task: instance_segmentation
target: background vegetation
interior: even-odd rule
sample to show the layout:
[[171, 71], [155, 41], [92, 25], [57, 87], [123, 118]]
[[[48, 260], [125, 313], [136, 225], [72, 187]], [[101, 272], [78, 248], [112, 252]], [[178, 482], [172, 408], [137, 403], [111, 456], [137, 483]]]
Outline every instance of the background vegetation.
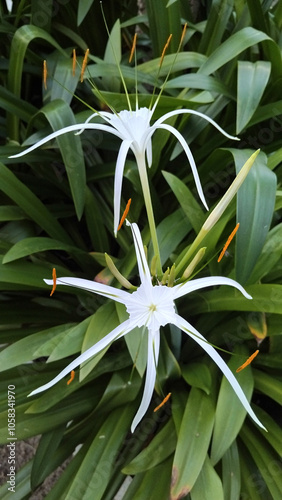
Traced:
[[[180, 106], [204, 112], [242, 140], [235, 144], [198, 117], [185, 115], [172, 120], [191, 146], [210, 209], [218, 202], [251, 152], [261, 147], [260, 155], [238, 195], [208, 237], [205, 265], [198, 275], [220, 275], [236, 278], [254, 298], [248, 302], [230, 290], [210, 290], [192, 295], [178, 304], [179, 310], [210, 342], [237, 355], [223, 354], [233, 371], [259, 346], [260, 352], [252, 364], [237, 377], [269, 433], [260, 430], [249, 420], [231, 388], [197, 345], [171, 328], [163, 332], [157, 383], [165, 393], [172, 392], [171, 401], [154, 414], [153, 409], [164, 397], [156, 391], [150, 410], [133, 436], [128, 429], [141, 399], [144, 354], [140, 353], [136, 369], [131, 370], [139, 343], [137, 334], [115, 343], [103, 357], [89, 362], [68, 386], [65, 380], [33, 400], [26, 399], [29, 392], [55, 376], [75, 354], [95, 343], [95, 338], [110, 331], [120, 320], [124, 312], [111, 303], [75, 289], [59, 290], [51, 299], [42, 278], [49, 278], [54, 266], [59, 276], [76, 276], [116, 284], [106, 265], [104, 252], [110, 254], [121, 272], [134, 279], [132, 238], [128, 229], [123, 227], [115, 240], [113, 233], [113, 180], [119, 140], [100, 132], [84, 132], [81, 136], [65, 135], [60, 140], [17, 160], [8, 158], [53, 130], [84, 120], [92, 113], [85, 103], [96, 109], [106, 109], [88, 81], [80, 82], [79, 69], [72, 75], [71, 49], [76, 48], [80, 64], [86, 48], [90, 49], [88, 76], [118, 111], [127, 107], [117, 66], [113, 60], [98, 0], [14, 0], [11, 13], [0, 3], [0, 221], [0, 292], [0, 371], [0, 440], [7, 444], [7, 385], [16, 385], [18, 440], [42, 434], [35, 458], [17, 473], [16, 494], [9, 493], [5, 484], [0, 490], [1, 498], [25, 499], [64, 459], [77, 452], [47, 499], [112, 500], [127, 476], [132, 479], [123, 500], [153, 499], [230, 500], [281, 500], [282, 490], [282, 434], [281, 427], [282, 381], [282, 280], [281, 165], [282, 147], [282, 73], [281, 50], [282, 3], [270, 0], [203, 0], [195, 18], [186, 0], [146, 0], [146, 14], [138, 14], [136, 1], [103, 1], [103, 7], [128, 91], [135, 96], [135, 68], [128, 61], [133, 34], [138, 28], [137, 67], [139, 103], [148, 107], [155, 84], [157, 93], [169, 71], [185, 20], [189, 29], [153, 118]], [[206, 217], [196, 195], [194, 183], [185, 157], [173, 138], [164, 131], [158, 131], [153, 137], [153, 164], [149, 175], [164, 269], [178, 260], [195, 237]], [[132, 156], [126, 163], [121, 207], [132, 197], [130, 220], [138, 222], [147, 241], [149, 236], [136, 164]], [[227, 256], [218, 265], [217, 255], [238, 220], [241, 226]], [[158, 76], [159, 58], [170, 32], [174, 35]], [[47, 90], [42, 83], [42, 63], [46, 58], [48, 66]]]

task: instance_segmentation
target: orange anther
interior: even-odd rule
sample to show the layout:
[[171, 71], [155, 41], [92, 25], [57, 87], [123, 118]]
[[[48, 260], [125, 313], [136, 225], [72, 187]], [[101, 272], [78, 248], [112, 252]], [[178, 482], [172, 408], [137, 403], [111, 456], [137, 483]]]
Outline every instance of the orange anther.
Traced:
[[76, 66], [76, 61], [77, 63], [76, 56], [76, 51], [74, 48], [72, 54], [73, 55], [72, 62], [72, 75], [75, 76]]
[[131, 203], [131, 198], [130, 198], [127, 203], [126, 207], [122, 216], [117, 230], [119, 231], [122, 226], [125, 219], [129, 211]]
[[237, 373], [244, 369], [247, 365], [248, 366], [257, 355], [259, 352], [259, 350], [256, 350], [246, 361], [246, 362], [241, 365], [236, 371]]
[[218, 258], [217, 262], [220, 262], [224, 255], [228, 247], [236, 233], [239, 227], [240, 223], [237, 223], [237, 224], [232, 232], [228, 238]]
[[86, 69], [89, 52], [89, 49], [87, 49], [85, 53], [84, 58], [82, 64], [81, 74], [80, 77], [80, 81], [83, 82], [85, 69]]
[[56, 287], [56, 282], [57, 278], [56, 274], [56, 270], [54, 267], [52, 271], [53, 286], [52, 290], [50, 294], [51, 297], [55, 291]]
[[166, 51], [168, 47], [172, 37], [172, 34], [170, 34], [164, 47], [161, 55], [159, 66], [161, 66], [162, 65], [165, 54]]
[[45, 59], [43, 62], [43, 79], [44, 89], [47, 90], [47, 63]]
[[75, 371], [73, 370], [72, 370], [70, 375], [70, 379], [67, 381], [67, 385], [69, 385], [74, 379], [75, 375]]
[[187, 24], [186, 22], [183, 28], [181, 37], [180, 41], [180, 45], [181, 45], [185, 36], [187, 28]]
[[132, 47], [129, 59], [129, 63], [131, 63], [134, 53], [136, 46], [137, 37], [137, 33], [135, 33], [134, 36], [133, 40]]
[[163, 400], [154, 410], [155, 413], [157, 411], [167, 402], [171, 395], [171, 393], [168, 393], [168, 394]]

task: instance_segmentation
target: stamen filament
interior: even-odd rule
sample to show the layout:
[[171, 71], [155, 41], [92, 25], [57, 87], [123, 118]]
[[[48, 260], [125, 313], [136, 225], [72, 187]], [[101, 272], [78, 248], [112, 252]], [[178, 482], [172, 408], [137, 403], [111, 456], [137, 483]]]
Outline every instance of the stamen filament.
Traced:
[[45, 59], [43, 62], [43, 79], [44, 89], [47, 90], [47, 63]]
[[217, 262], [220, 262], [222, 259], [228, 247], [235, 235], [239, 228], [240, 224], [241, 223], [237, 223], [237, 224], [234, 229], [231, 233], [226, 242], [218, 258]]
[[254, 358], [258, 355], [259, 351], [260, 350], [256, 350], [246, 361], [246, 362], [242, 364], [239, 368], [236, 369], [236, 373], [240, 372], [242, 370], [251, 363]]
[[80, 81], [82, 84], [84, 77], [84, 75], [87, 64], [87, 62], [89, 54], [89, 49], [87, 49], [85, 53], [82, 65], [81, 73], [80, 77]]
[[137, 37], [137, 33], [134, 34], [134, 35], [131, 51], [129, 59], [129, 63], [133, 62], [132, 61], [132, 60], [136, 46]]
[[75, 375], [75, 371], [73, 370], [72, 370], [70, 375], [70, 379], [67, 381], [67, 385], [71, 385], [70, 384], [74, 379]]
[[156, 412], [167, 402], [171, 395], [171, 391], [163, 400], [154, 410], [154, 412]]
[[76, 56], [76, 51], [74, 48], [72, 54], [73, 55], [72, 62], [72, 75], [75, 76], [76, 66], [77, 61]]
[[127, 203], [126, 207], [120, 221], [117, 231], [119, 231], [121, 228], [125, 219], [126, 219], [128, 213], [130, 208], [131, 202], [131, 198], [130, 198]]
[[56, 274], [56, 270], [54, 267], [52, 271], [53, 287], [51, 291], [50, 296], [52, 296], [55, 291], [56, 287], [56, 282], [57, 278]]

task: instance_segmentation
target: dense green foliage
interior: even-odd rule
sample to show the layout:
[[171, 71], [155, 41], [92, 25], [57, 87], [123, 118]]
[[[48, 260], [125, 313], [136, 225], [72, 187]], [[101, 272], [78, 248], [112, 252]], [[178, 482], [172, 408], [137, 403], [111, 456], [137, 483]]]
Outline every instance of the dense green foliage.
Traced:
[[[147, 0], [147, 14], [139, 15], [134, 1], [104, 1], [104, 10], [111, 34], [109, 41], [98, 1], [38, 0], [14, 0], [11, 14], [2, 2], [0, 9], [0, 291], [0, 363], [1, 377], [0, 440], [7, 443], [7, 385], [16, 385], [17, 440], [42, 434], [35, 458], [18, 473], [16, 495], [7, 491], [7, 484], [0, 488], [1, 499], [27, 499], [35, 488], [76, 449], [75, 455], [47, 499], [113, 500], [127, 475], [133, 478], [123, 499], [190, 500], [280, 500], [282, 496], [282, 433], [281, 429], [282, 381], [282, 220], [282, 92], [282, 11], [281, 2], [254, 0], [203, 0], [196, 21], [186, 0]], [[215, 207], [248, 157], [258, 148], [262, 150], [239, 192], [205, 240], [206, 252], [196, 277], [220, 275], [237, 279], [254, 298], [250, 302], [232, 289], [209, 289], [178, 302], [179, 313], [188, 319], [212, 344], [224, 350], [223, 355], [233, 372], [258, 347], [261, 353], [237, 378], [268, 433], [254, 426], [231, 388], [209, 358], [192, 341], [172, 327], [163, 329], [156, 391], [149, 411], [133, 435], [129, 427], [141, 399], [145, 357], [137, 331], [113, 344], [106, 354], [83, 365], [70, 386], [65, 379], [45, 393], [28, 400], [27, 394], [52, 378], [78, 353], [88, 348], [123, 320], [125, 311], [111, 302], [79, 290], [58, 288], [53, 297], [42, 279], [50, 277], [55, 266], [58, 276], [77, 276], [119, 286], [106, 265], [104, 252], [108, 253], [124, 276], [136, 280], [135, 257], [130, 230], [124, 226], [115, 238], [113, 232], [113, 180], [120, 141], [107, 133], [87, 131], [78, 136], [68, 134], [20, 159], [7, 158], [57, 129], [86, 119], [94, 109], [107, 109], [101, 97], [118, 111], [128, 108], [118, 67], [110, 49], [112, 42], [133, 106], [135, 102], [135, 66], [128, 63], [134, 29], [139, 26], [136, 65], [140, 106], [149, 106], [154, 87], [157, 96], [173, 62], [185, 20], [189, 23], [183, 46], [174, 63], [153, 118], [178, 107], [196, 109], [217, 121], [228, 133], [241, 137], [238, 143], [227, 139], [208, 123], [195, 116], [182, 115], [169, 121], [182, 133], [193, 152], [209, 207]], [[149, 175], [163, 268], [179, 263], [198, 233], [207, 216], [198, 199], [188, 162], [175, 138], [160, 129], [153, 136], [153, 163]], [[150, 256], [152, 252], [142, 191], [134, 157], [127, 157], [122, 192], [122, 210], [131, 197], [130, 220], [138, 222]], [[80, 82], [79, 67], [73, 77], [71, 55], [75, 46], [80, 66], [87, 47], [91, 50], [84, 82]], [[225, 257], [217, 264], [218, 254], [238, 220], [241, 226]], [[159, 72], [159, 59], [169, 33], [174, 35]], [[42, 60], [48, 60], [47, 90], [42, 83]], [[157, 412], [152, 411], [169, 391], [171, 399]]]

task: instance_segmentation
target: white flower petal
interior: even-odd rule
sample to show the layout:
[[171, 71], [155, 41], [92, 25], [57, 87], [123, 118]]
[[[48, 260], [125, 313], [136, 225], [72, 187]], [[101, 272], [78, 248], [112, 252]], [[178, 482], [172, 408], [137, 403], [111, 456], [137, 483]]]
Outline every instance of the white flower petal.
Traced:
[[107, 347], [114, 341], [120, 338], [128, 333], [135, 327], [129, 320], [126, 320], [94, 345], [81, 354], [48, 383], [38, 388], [31, 392], [28, 396], [31, 396], [46, 390], [50, 388], [76, 368], [84, 362], [100, 352]]
[[[67, 277], [60, 277], [62, 278], [57, 278], [56, 283], [58, 285], [63, 285], [70, 286], [85, 290], [94, 293], [96, 293], [110, 299], [114, 300], [125, 305], [130, 295], [129, 292], [124, 291], [101, 283], [84, 279]], [[45, 279], [45, 283], [49, 285], [53, 285], [53, 280]]]
[[[112, 115], [112, 113], [106, 112], [100, 112], [98, 113], [96, 112], [92, 114], [85, 120], [84, 124], [86, 124], [90, 122], [93, 118], [98, 116], [103, 118], [105, 121], [109, 121], [109, 119]], [[74, 135], [79, 135], [84, 132], [85, 128], [85, 127], [82, 129]]]
[[135, 429], [145, 414], [148, 408], [151, 401], [154, 389], [156, 377], [156, 369], [158, 361], [159, 354], [160, 340], [160, 335], [159, 331], [153, 333], [149, 331], [148, 338], [148, 355], [147, 362], [146, 377], [143, 395], [139, 408], [133, 420], [131, 427], [131, 432], [133, 433]]
[[224, 135], [228, 138], [234, 140], [240, 140], [239, 138], [231, 135], [226, 132], [212, 119], [208, 116], [200, 112], [194, 110], [188, 109], [183, 109], [181, 110], [175, 110], [167, 113], [157, 120], [154, 125], [157, 126], [162, 123], [167, 119], [173, 116], [181, 114], [191, 114], [196, 115], [204, 119], [210, 123], [216, 128]]
[[152, 165], [152, 141], [150, 136], [149, 138], [146, 142], [146, 154], [148, 166], [150, 168]]
[[50, 134], [30, 147], [23, 151], [15, 155], [10, 156], [10, 158], [17, 158], [25, 155], [36, 149], [49, 141], [62, 135], [69, 132], [79, 131], [83, 128], [89, 130], [101, 130], [113, 134], [122, 139], [121, 135], [118, 131], [107, 125], [101, 124], [88, 124], [82, 123], [84, 124], [76, 124], [69, 126], [63, 128]]
[[208, 210], [208, 205], [207, 205], [203, 191], [195, 162], [193, 156], [189, 147], [183, 136], [173, 127], [171, 125], [163, 124], [156, 125], [154, 125], [154, 128], [159, 128], [164, 129], [168, 131], [174, 135], [180, 143], [183, 148], [184, 152], [185, 152], [191, 167], [192, 173], [194, 177], [195, 182], [199, 196], [206, 209]]
[[231, 286], [238, 289], [247, 299], [252, 299], [252, 298], [239, 283], [232, 279], [220, 276], [215, 276], [213, 277], [209, 277], [201, 278], [189, 281], [185, 283], [177, 285], [173, 288], [174, 295], [174, 299], [181, 297], [189, 293], [209, 286], [226, 285]]
[[140, 231], [138, 225], [135, 223], [132, 224], [127, 221], [127, 224], [130, 225], [132, 232], [134, 243], [137, 261], [139, 272], [141, 283], [148, 283], [152, 286], [150, 270], [147, 261], [142, 240]]
[[125, 140], [121, 144], [118, 155], [115, 172], [114, 189], [114, 233], [117, 237], [117, 231], [119, 223], [120, 215], [120, 211], [121, 195], [123, 175], [125, 162], [128, 151], [133, 141]]
[[195, 328], [180, 316], [176, 315], [175, 325], [186, 333], [192, 338], [202, 347], [218, 366], [229, 382], [247, 412], [251, 417], [257, 425], [266, 430], [264, 426], [256, 416], [249, 403], [240, 385], [235, 377], [229, 368], [218, 353], [206, 340]]

